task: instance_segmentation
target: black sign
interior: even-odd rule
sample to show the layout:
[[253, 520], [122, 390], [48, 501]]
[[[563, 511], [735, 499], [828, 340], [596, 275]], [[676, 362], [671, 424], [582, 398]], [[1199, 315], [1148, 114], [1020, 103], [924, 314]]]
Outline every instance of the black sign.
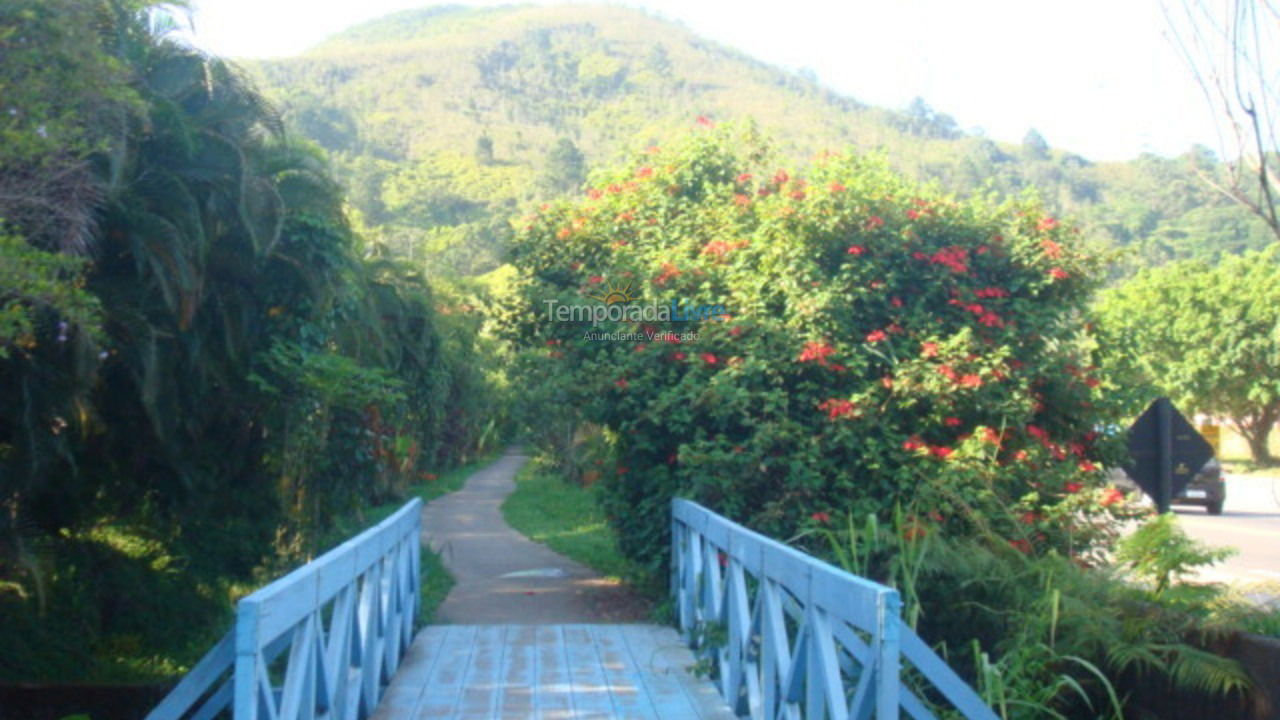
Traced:
[[1180, 493], [1213, 455], [1213, 448], [1173, 406], [1167, 398], [1158, 398], [1132, 425], [1128, 433], [1128, 445], [1131, 461], [1124, 469], [1144, 491], [1155, 500], [1160, 511], [1167, 513], [1170, 499]]

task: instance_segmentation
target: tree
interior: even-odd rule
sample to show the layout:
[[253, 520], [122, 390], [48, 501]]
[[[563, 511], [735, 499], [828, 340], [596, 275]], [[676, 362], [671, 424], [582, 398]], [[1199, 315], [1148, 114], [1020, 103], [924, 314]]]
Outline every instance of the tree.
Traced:
[[1223, 258], [1216, 266], [1200, 260], [1182, 261], [1142, 272], [1132, 280], [1103, 294], [1098, 307], [1100, 322], [1111, 349], [1112, 362], [1145, 378], [1185, 410], [1226, 417], [1247, 441], [1254, 461], [1259, 464], [1275, 464], [1267, 445], [1268, 434], [1280, 418], [1280, 244], [1264, 250]]
[[548, 154], [543, 180], [546, 187], [554, 192], [567, 192], [577, 190], [586, 179], [585, 159], [582, 153], [572, 141], [567, 138], [560, 138]]
[[1194, 164], [1201, 180], [1262, 219], [1280, 240], [1280, 212], [1277, 207], [1280, 179], [1276, 165], [1280, 148], [1276, 111], [1277, 103], [1276, 54], [1280, 49], [1280, 6], [1272, 0], [1237, 1], [1211, 5], [1203, 0], [1163, 0], [1162, 5], [1172, 43], [1183, 58], [1218, 120], [1218, 134], [1224, 166], [1218, 173]]
[[[622, 550], [657, 572], [668, 544], [664, 514], [673, 493], [696, 499], [775, 537], [791, 537], [818, 518], [848, 511], [891, 517], [896, 504], [947, 516], [946, 533], [983, 528], [1006, 534], [1020, 547], [1077, 550], [1093, 536], [1081, 520], [1099, 507], [1085, 487], [1100, 480], [1096, 427], [1107, 422], [1101, 407], [1110, 400], [1092, 371], [1080, 312], [1092, 289], [1097, 264], [1079, 250], [1073, 230], [1030, 201], [991, 205], [984, 199], [957, 201], [907, 182], [877, 162], [846, 154], [823, 158], [802, 177], [763, 164], [766, 144], [729, 124], [667, 144], [601, 176], [583, 196], [546, 205], [517, 234], [511, 261], [522, 273], [500, 326], [522, 354], [518, 386], [539, 388], [521, 399], [549, 403], [527, 414], [562, 450], [574, 425], [602, 427], [616, 462], [600, 481], [606, 510], [619, 531]], [[599, 315], [585, 322], [563, 315], [575, 307]]]
[[482, 165], [492, 165], [494, 161], [494, 147], [492, 139], [487, 135], [482, 135], [477, 138], [475, 146], [474, 155], [476, 162]]
[[1022, 145], [1024, 153], [1030, 158], [1038, 160], [1047, 160], [1050, 156], [1050, 147], [1048, 143], [1038, 131], [1033, 128], [1031, 128], [1024, 137]]

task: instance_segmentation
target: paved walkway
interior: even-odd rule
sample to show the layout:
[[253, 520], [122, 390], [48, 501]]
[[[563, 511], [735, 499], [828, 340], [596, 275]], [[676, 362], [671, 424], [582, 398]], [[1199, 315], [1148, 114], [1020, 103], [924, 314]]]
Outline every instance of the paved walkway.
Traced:
[[428, 503], [423, 510], [423, 540], [438, 553], [457, 582], [437, 612], [434, 622], [442, 624], [535, 624], [631, 622], [646, 620], [645, 604], [619, 583], [604, 579], [598, 573], [518, 534], [504, 522], [499, 506], [514, 489], [514, 476], [529, 458], [512, 450], [506, 455], [471, 476], [462, 489]]

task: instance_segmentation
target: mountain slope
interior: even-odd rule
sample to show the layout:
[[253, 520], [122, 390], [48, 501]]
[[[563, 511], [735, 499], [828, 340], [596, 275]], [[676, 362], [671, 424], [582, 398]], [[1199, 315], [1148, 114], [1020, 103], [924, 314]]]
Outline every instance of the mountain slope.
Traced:
[[775, 145], [778, 163], [796, 164], [825, 149], [881, 150], [904, 172], [966, 194], [989, 186], [1007, 194], [1035, 184], [1053, 209], [1077, 216], [1100, 244], [1134, 247], [1136, 264], [1256, 246], [1268, 239], [1260, 225], [1205, 189], [1193, 176], [1187, 159], [1142, 158], [1130, 163], [1097, 164], [1032, 142], [1020, 148], [961, 133], [953, 120], [918, 101], [903, 113], [870, 107], [822, 88], [813, 79], [786, 72], [700, 38], [676, 24], [629, 9], [593, 5], [489, 8], [438, 7], [399, 13], [356, 26], [295, 58], [254, 63], [251, 67], [266, 91], [280, 102], [290, 124], [331, 151], [365, 225], [395, 250], [464, 273], [484, 271], [498, 263], [509, 230], [507, 220], [525, 203], [580, 187], [584, 168], [608, 163], [687, 129], [700, 116], [716, 121], [752, 118]]

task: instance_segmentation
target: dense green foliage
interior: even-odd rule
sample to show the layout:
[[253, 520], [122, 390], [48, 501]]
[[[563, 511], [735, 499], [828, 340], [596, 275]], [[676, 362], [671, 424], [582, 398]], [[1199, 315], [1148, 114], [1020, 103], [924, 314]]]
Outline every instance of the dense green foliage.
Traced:
[[[960, 201], [902, 180], [880, 163], [853, 155], [823, 157], [801, 177], [772, 168], [750, 132], [703, 129], [664, 150], [638, 156], [578, 199], [550, 204], [523, 224], [512, 253], [523, 277], [511, 296], [505, 331], [523, 350], [521, 361], [542, 428], [555, 423], [564, 439], [588, 422], [603, 427], [616, 464], [604, 473], [606, 507], [628, 555], [658, 572], [668, 549], [667, 503], [675, 493], [698, 500], [771, 536], [784, 538], [848, 508], [887, 516], [900, 504], [957, 534], [993, 531], [1021, 548], [1087, 555], [1111, 508], [1099, 488], [1097, 428], [1104, 420], [1106, 397], [1090, 357], [1090, 340], [1079, 316], [1097, 267], [1080, 249], [1076, 231], [1027, 202]], [[569, 322], [552, 309], [573, 306], [595, 311], [714, 308], [705, 320], [649, 317]], [[577, 458], [560, 456], [571, 471]]]
[[[522, 7], [496, 8], [440, 7], [399, 13], [349, 29], [298, 57], [252, 63], [268, 92], [281, 101], [286, 121], [333, 153], [338, 172], [366, 223], [398, 252], [460, 272], [482, 272], [499, 263], [511, 232], [504, 222], [515, 208], [579, 185], [572, 151], [580, 151], [586, 167], [606, 167], [689, 126], [699, 113], [718, 122], [751, 117], [776, 140], [780, 154], [794, 165], [824, 150], [849, 146], [886, 152], [891, 165], [912, 179], [936, 179], [953, 192], [970, 195], [992, 187], [1007, 194], [1038, 186], [1050, 212], [1075, 216], [1086, 235], [1103, 245], [1131, 250], [1120, 267], [1131, 268], [1183, 257], [1213, 257], [1268, 242], [1264, 224], [1199, 181], [1195, 167], [1220, 176], [1224, 170], [1199, 148], [1173, 160], [1146, 155], [1131, 162], [1096, 163], [1055, 148], [1033, 130], [1022, 145], [998, 143], [961, 130], [956, 121], [918, 99], [902, 112], [869, 107], [823, 88], [814, 78], [783, 71], [703, 39], [678, 25], [629, 9], [596, 6]], [[487, 151], [474, 153], [483, 138]]]
[[[167, 39], [165, 16], [137, 1], [6, 3], [0, 14], [5, 100], [33, 99], [1, 120], [0, 183], [9, 189], [37, 177], [30, 194], [0, 192], [0, 462], [0, 631], [9, 641], [0, 666], [3, 679], [132, 677], [171, 673], [206, 647], [235, 594], [264, 576], [311, 555], [334, 517], [403, 496], [422, 471], [453, 465], [495, 439], [502, 414], [493, 407], [477, 320], [462, 301], [435, 293], [416, 271], [367, 251], [346, 220], [341, 192], [317, 147], [287, 136], [275, 112], [233, 66]], [[55, 202], [67, 204], [64, 215], [39, 212]]]
[[1248, 442], [1255, 463], [1274, 464], [1267, 442], [1268, 435], [1280, 417], [1280, 245], [1274, 244], [1265, 250], [1227, 257], [1215, 264], [1191, 260], [1144, 271], [1128, 282], [1101, 295], [1098, 305], [1099, 320], [1108, 340], [1106, 344], [1109, 361], [1172, 398], [1182, 410], [1226, 418]]
[[979, 533], [967, 538], [948, 538], [937, 532], [922, 532], [901, 515], [892, 524], [841, 522], [836, 529], [819, 533], [828, 541], [826, 552], [847, 570], [894, 585], [902, 592], [905, 614], [923, 636], [942, 648], [949, 664], [971, 680], [984, 698], [1004, 718], [1078, 718], [1172, 717], [1181, 703], [1206, 699], [1226, 717], [1246, 716], [1253, 688], [1249, 676], [1236, 661], [1213, 654], [1240, 625], [1241, 614], [1263, 613], [1254, 603], [1225, 595], [1222, 586], [1192, 584], [1181, 579], [1222, 557], [1187, 539], [1171, 514], [1151, 518], [1118, 545], [1118, 562], [1089, 568], [1061, 554], [1030, 555], [1013, 550], [999, 537]]

